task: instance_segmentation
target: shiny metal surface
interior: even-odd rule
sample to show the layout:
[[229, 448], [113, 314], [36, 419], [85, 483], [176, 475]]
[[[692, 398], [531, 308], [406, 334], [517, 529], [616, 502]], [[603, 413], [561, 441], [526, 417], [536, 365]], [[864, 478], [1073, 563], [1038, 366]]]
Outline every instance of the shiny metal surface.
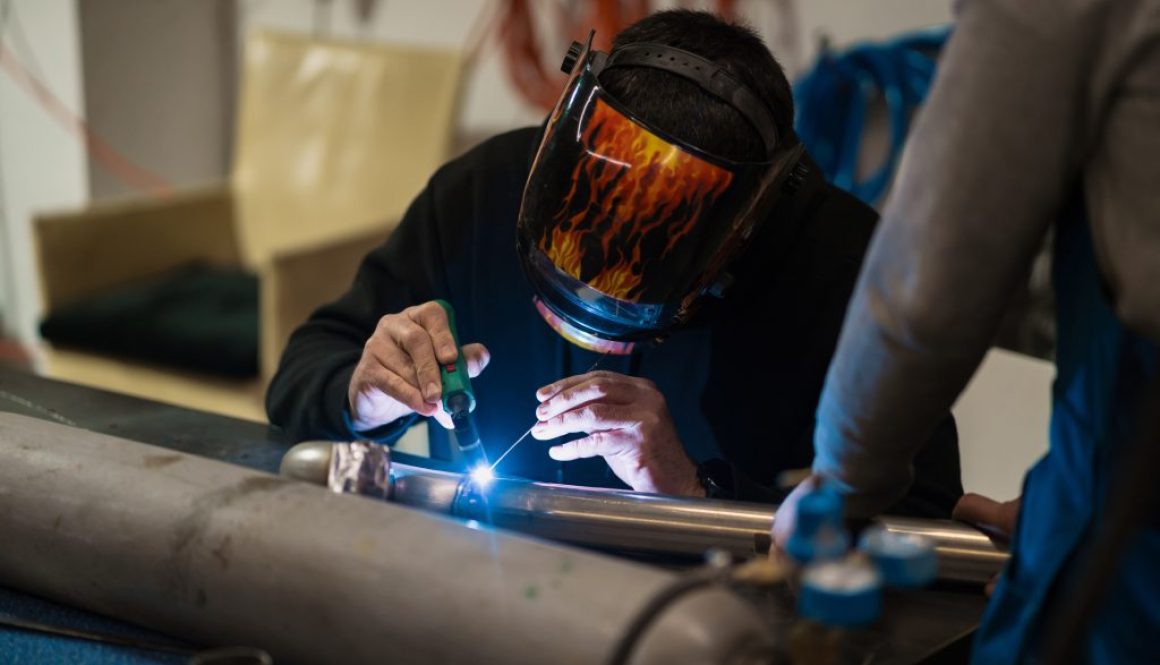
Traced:
[[295, 445], [283, 456], [279, 469], [280, 475], [315, 484], [326, 485], [334, 446], [333, 442], [319, 441], [307, 441]]
[[391, 456], [389, 447], [368, 441], [339, 442], [333, 445], [326, 485], [333, 491], [342, 494], [356, 494], [386, 500], [391, 490], [392, 479], [390, 474]]
[[[498, 479], [483, 489], [467, 483], [452, 512], [458, 516], [490, 522], [497, 526], [566, 542], [616, 551], [700, 557], [710, 548], [724, 549], [740, 557], [751, 557], [768, 552], [773, 516], [769, 506], [644, 494], [623, 491]], [[395, 497], [401, 501], [407, 493], [396, 486]]]
[[460, 474], [427, 469], [421, 467], [404, 465], [392, 462], [391, 468], [392, 486], [390, 500], [401, 504], [436, 512], [454, 514], [454, 508], [464, 477]]
[[[458, 474], [428, 470], [421, 467], [392, 463], [395, 484], [391, 497], [395, 502], [495, 524], [500, 527], [555, 540], [612, 551], [700, 557], [708, 548], [721, 548], [741, 558], [767, 554], [776, 505], [697, 499], [503, 479], [496, 480], [484, 488], [477, 487]], [[934, 542], [939, 559], [939, 580], [984, 584], [1003, 567], [1009, 555], [998, 549], [984, 533], [960, 522], [884, 516], [877, 520], [889, 530], [923, 536]]]
[[1009, 553], [996, 547], [989, 537], [980, 531], [962, 523], [946, 520], [923, 520], [912, 518], [892, 516], [883, 516], [877, 520], [889, 531], [923, 536], [934, 541], [939, 560], [939, 578], [945, 580], [979, 583], [986, 583], [1002, 569], [1009, 557]]
[[[610, 551], [699, 558], [709, 548], [720, 548], [742, 558], [768, 553], [775, 506], [771, 505], [653, 495], [599, 488], [589, 488], [497, 478], [485, 488], [479, 488], [459, 474], [391, 462], [393, 485], [389, 499], [401, 504], [495, 524], [496, 526], [545, 538]], [[925, 536], [934, 542], [939, 558], [939, 580], [984, 584], [1001, 569], [1009, 556], [978, 530], [959, 522], [884, 516], [878, 519], [888, 530]], [[305, 479], [318, 476], [305, 461], [290, 465]], [[313, 447], [304, 452], [317, 461]]]

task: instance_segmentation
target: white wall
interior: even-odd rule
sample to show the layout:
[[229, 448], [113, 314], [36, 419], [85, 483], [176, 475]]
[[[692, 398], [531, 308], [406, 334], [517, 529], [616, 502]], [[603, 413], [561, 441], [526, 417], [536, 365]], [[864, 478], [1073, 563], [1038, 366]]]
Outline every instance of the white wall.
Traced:
[[[235, 62], [234, 3], [222, 0], [84, 0], [78, 3], [81, 51], [84, 67], [84, 98], [88, 121], [96, 133], [125, 156], [168, 183], [178, 186], [221, 180], [227, 171], [232, 119]], [[90, 159], [89, 172], [92, 199], [141, 193], [97, 162]]]
[[[0, 75], [0, 210], [4, 232], [0, 239], [0, 273], [6, 289], [4, 310], [11, 326], [23, 340], [34, 340], [39, 307], [29, 221], [35, 211], [81, 204], [88, 197], [85, 152], [77, 135], [48, 114], [5, 70]], [[4, 41], [43, 81], [71, 111], [81, 111], [81, 70], [78, 51], [76, 7], [73, 0], [12, 0]], [[16, 24], [23, 28], [24, 40], [15, 39]]]
[[1050, 391], [1055, 372], [1052, 363], [996, 348], [992, 349], [953, 409], [958, 424], [964, 489], [1006, 501], [1020, 495], [1024, 473], [1047, 451], [1050, 411]]

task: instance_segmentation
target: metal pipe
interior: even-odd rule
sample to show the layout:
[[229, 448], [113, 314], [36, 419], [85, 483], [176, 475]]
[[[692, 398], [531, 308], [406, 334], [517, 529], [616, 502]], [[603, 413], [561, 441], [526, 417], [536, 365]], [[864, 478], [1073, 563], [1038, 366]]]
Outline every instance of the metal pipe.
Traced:
[[877, 519], [888, 531], [924, 536], [935, 543], [939, 559], [939, 578], [944, 580], [986, 584], [1003, 568], [1010, 556], [1007, 551], [999, 549], [991, 539], [981, 531], [963, 523], [949, 520], [934, 520], [892, 516], [882, 516]]
[[[767, 554], [776, 505], [663, 496], [600, 488], [589, 488], [497, 478], [483, 490], [459, 474], [390, 461], [391, 487], [388, 492], [390, 500], [414, 507], [492, 523], [499, 527], [565, 542], [610, 551], [698, 557], [711, 548], [724, 549], [741, 558]], [[940, 580], [983, 584], [1001, 569], [1008, 557], [981, 531], [955, 521], [883, 516], [877, 520], [889, 530], [922, 535], [934, 542], [939, 558]], [[309, 442], [293, 447], [284, 459], [282, 473], [313, 482], [326, 483], [331, 443]]]
[[[488, 529], [469, 529], [461, 523], [368, 499], [341, 497], [320, 488], [208, 459], [11, 414], [0, 414], [0, 584], [143, 625], [202, 644], [240, 643], [264, 649], [280, 662], [389, 662], [604, 663], [624, 629], [649, 600], [679, 578], [663, 570]], [[770, 636], [753, 606], [722, 588], [704, 588], [673, 602], [638, 644], [633, 663], [744, 663], [769, 652]], [[416, 488], [420, 477], [401, 483]]]

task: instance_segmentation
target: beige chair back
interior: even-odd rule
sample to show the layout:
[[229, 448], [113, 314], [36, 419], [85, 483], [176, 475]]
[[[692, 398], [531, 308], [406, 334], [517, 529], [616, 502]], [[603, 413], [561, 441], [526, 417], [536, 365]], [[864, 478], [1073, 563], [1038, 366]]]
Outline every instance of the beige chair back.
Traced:
[[236, 237], [234, 205], [230, 192], [220, 185], [181, 191], [167, 198], [125, 199], [98, 203], [81, 210], [37, 215], [34, 224], [42, 303], [45, 311], [120, 285], [200, 261], [223, 265], [237, 265], [241, 259]]
[[246, 42], [232, 181], [238, 208], [240, 240], [247, 264], [259, 266], [283, 250], [296, 250], [379, 227], [385, 231], [395, 223], [435, 169], [446, 159], [452, 140], [459, 95], [462, 64], [460, 53], [407, 47], [348, 43], [264, 32], [254, 34]]

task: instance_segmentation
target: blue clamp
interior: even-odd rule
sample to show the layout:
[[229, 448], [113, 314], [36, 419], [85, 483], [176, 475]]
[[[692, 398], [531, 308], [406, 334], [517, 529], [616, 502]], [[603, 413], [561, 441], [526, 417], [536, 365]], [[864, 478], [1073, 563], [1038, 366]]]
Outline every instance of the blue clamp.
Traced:
[[809, 565], [802, 576], [802, 585], [797, 604], [797, 612], [802, 617], [827, 626], [846, 628], [865, 626], [875, 621], [881, 615], [882, 595], [882, 582], [878, 571], [866, 562], [853, 558], [839, 561], [828, 561]]
[[801, 497], [796, 507], [794, 530], [785, 548], [788, 555], [800, 563], [807, 563], [820, 560], [839, 558], [847, 552], [850, 546], [850, 537], [843, 524], [843, 504], [841, 496], [829, 489], [822, 488], [810, 492]]
[[906, 588], [916, 588], [928, 585], [936, 579], [938, 567], [937, 556], [934, 545], [929, 539], [913, 534], [891, 532], [880, 526], [873, 526], [864, 532], [859, 543], [859, 549], [869, 557], [879, 569], [884, 581], [888, 586]]

